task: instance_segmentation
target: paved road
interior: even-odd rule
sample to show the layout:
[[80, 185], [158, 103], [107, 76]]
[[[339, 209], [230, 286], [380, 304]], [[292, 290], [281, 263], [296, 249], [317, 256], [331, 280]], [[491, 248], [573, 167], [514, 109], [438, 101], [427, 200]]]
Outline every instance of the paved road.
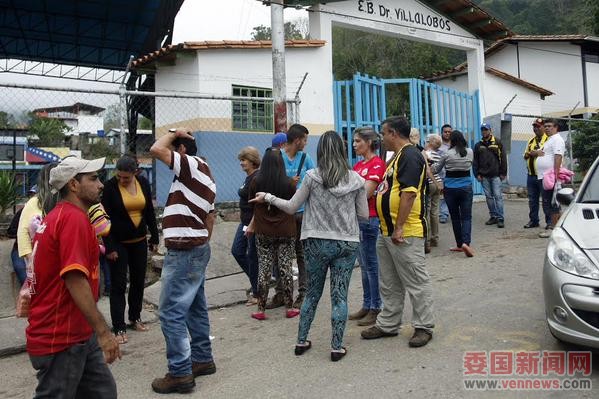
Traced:
[[[470, 392], [463, 389], [463, 356], [465, 351], [507, 350], [512, 351], [562, 350], [573, 349], [557, 343], [549, 333], [545, 325], [541, 286], [542, 262], [546, 240], [536, 238], [536, 232], [520, 229], [526, 221], [527, 206], [524, 201], [507, 201], [506, 205], [508, 217], [505, 230], [484, 226], [486, 208], [484, 203], [475, 204], [474, 241], [475, 257], [471, 259], [446, 251], [453, 242], [449, 224], [443, 226], [441, 244], [427, 260], [433, 283], [437, 324], [433, 341], [425, 348], [413, 349], [406, 345], [412, 330], [407, 324], [399, 337], [373, 341], [360, 340], [361, 328], [349, 322], [345, 342], [349, 352], [341, 362], [332, 363], [329, 359], [330, 323], [330, 304], [326, 290], [310, 336], [314, 347], [302, 357], [295, 357], [292, 353], [298, 320], [285, 320], [282, 310], [270, 311], [270, 320], [259, 322], [249, 318], [250, 309], [240, 305], [211, 311], [213, 342], [218, 371], [215, 375], [198, 378], [196, 392], [188, 397], [221, 398], [361, 398], [366, 397], [395, 398], [399, 397], [438, 398], [488, 397], [495, 398], [553, 397], [596, 398], [599, 387], [599, 362], [594, 362], [593, 391], [579, 392], [550, 391], [540, 392]], [[148, 333], [132, 333], [128, 344], [123, 347], [124, 359], [111, 367], [117, 381], [121, 398], [149, 398], [162, 397], [151, 392], [150, 380], [166, 372], [164, 343], [157, 322]], [[27, 357], [23, 354], [0, 360], [0, 367], [3, 383], [0, 387], [0, 397], [7, 398], [31, 397], [36, 381]], [[350, 306], [353, 311], [361, 304], [360, 273], [355, 270], [350, 291]], [[403, 320], [410, 320], [407, 312]]]

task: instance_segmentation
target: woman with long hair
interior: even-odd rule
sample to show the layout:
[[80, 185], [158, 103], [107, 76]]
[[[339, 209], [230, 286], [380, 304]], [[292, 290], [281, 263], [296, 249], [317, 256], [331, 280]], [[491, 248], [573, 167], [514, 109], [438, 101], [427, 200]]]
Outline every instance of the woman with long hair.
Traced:
[[254, 211], [254, 205], [248, 203], [249, 198], [249, 188], [258, 171], [261, 161], [259, 152], [256, 148], [248, 146], [241, 149], [238, 156], [240, 167], [247, 174], [243, 184], [238, 191], [239, 198], [240, 218], [241, 220], [234, 237], [231, 252], [238, 264], [248, 277], [251, 287], [248, 296], [247, 306], [256, 305], [258, 296], [258, 260], [255, 239], [255, 235], [246, 236], [245, 232], [252, 219]]
[[466, 256], [472, 257], [474, 253], [470, 246], [471, 242], [472, 210], [473, 195], [471, 173], [473, 158], [473, 151], [468, 146], [463, 134], [459, 130], [455, 130], [451, 133], [450, 140], [450, 148], [441, 158], [439, 162], [433, 165], [434, 173], [437, 173], [445, 167], [446, 173], [444, 180], [444, 194], [452, 222], [452, 226], [456, 242], [456, 247], [450, 249], [451, 251], [460, 252], [464, 252]]
[[102, 199], [102, 204], [111, 222], [110, 234], [103, 239], [106, 247], [106, 256], [110, 269], [110, 310], [114, 333], [119, 343], [123, 344], [128, 342], [124, 317], [126, 304], [125, 295], [127, 284], [127, 271], [129, 271], [128, 315], [130, 328], [139, 331], [147, 331], [148, 327], [142, 322], [141, 317], [145, 279], [147, 267], [148, 245], [147, 233], [150, 232], [149, 247], [151, 251], [157, 250], [158, 240], [158, 232], [152, 199], [150, 183], [144, 178], [136, 175], [138, 169], [137, 162], [132, 157], [124, 156], [117, 161], [115, 175], [105, 183]]
[[[258, 311], [251, 314], [254, 319], [261, 320], [266, 319], [265, 309], [273, 266], [277, 265], [283, 288], [287, 319], [295, 317], [300, 313], [298, 309], [293, 308], [293, 287], [292, 260], [294, 252], [296, 229], [294, 217], [269, 204], [256, 204], [254, 208], [254, 214], [246, 232], [248, 236], [255, 234], [256, 246], [258, 257]], [[250, 185], [249, 198], [253, 198], [257, 192], [262, 191], [272, 192], [281, 198], [288, 199], [292, 197], [295, 192], [295, 185], [291, 178], [287, 177], [281, 152], [278, 148], [271, 147], [266, 150], [258, 173]]]
[[301, 313], [295, 355], [301, 355], [311, 348], [311, 342], [307, 339], [317, 306], [322, 294], [328, 269], [331, 270], [330, 288], [332, 309], [331, 316], [332, 329], [331, 350], [331, 361], [339, 361], [347, 352], [343, 344], [343, 338], [347, 317], [347, 293], [360, 239], [359, 219], [367, 220], [369, 216], [364, 180], [354, 171], [350, 169], [343, 141], [335, 131], [328, 131], [321, 136], [317, 148], [317, 168], [308, 171], [301, 187], [290, 200], [286, 200], [271, 192], [257, 192], [253, 201], [282, 209], [292, 216], [297, 209], [305, 203], [305, 210], [300, 239], [304, 242], [308, 276], [307, 294], [301, 308]]
[[379, 220], [377, 216], [374, 192], [379, 183], [383, 180], [386, 168], [385, 162], [375, 153], [380, 148], [381, 138], [372, 127], [360, 127], [354, 131], [353, 145], [356, 155], [363, 157], [353, 168], [365, 181], [365, 187], [369, 211], [369, 220], [359, 222], [360, 232], [360, 245], [358, 251], [362, 279], [363, 297], [362, 309], [349, 315], [349, 320], [359, 320], [357, 324], [361, 326], [373, 325], [381, 308], [381, 300], [379, 291], [378, 260], [376, 253], [376, 243], [379, 233]]

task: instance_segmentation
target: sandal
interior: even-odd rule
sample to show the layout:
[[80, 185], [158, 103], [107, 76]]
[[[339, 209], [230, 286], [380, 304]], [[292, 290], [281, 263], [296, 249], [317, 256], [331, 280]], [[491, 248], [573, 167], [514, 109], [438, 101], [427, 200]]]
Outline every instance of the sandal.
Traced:
[[149, 331], [149, 328], [140, 320], [142, 319], [139, 319], [135, 321], [130, 323], [129, 326], [132, 329], [139, 332], [144, 332]]
[[245, 305], [249, 307], [249, 306], [253, 306], [258, 304], [258, 299], [256, 297], [250, 296], [247, 301]]
[[128, 343], [128, 339], [127, 335], [125, 331], [119, 331], [115, 333], [115, 337], [118, 344], [120, 345]]

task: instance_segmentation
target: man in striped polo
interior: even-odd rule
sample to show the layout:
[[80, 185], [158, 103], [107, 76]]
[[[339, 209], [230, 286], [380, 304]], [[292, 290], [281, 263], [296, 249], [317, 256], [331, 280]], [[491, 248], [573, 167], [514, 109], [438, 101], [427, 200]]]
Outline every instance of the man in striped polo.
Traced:
[[159, 304], [159, 314], [162, 330], [166, 343], [166, 351], [169, 372], [162, 378], [156, 378], [152, 383], [153, 390], [158, 393], [190, 392], [195, 385], [194, 378], [200, 375], [213, 374], [216, 370], [212, 355], [209, 333], [210, 329], [206, 297], [204, 292], [205, 274], [210, 255], [209, 240], [211, 236], [214, 221], [216, 186], [207, 163], [195, 155], [198, 149], [189, 129], [172, 129], [153, 144], [150, 150], [152, 156], [166, 164], [174, 173], [175, 177], [170, 189], [163, 215], [162, 227], [167, 253], [165, 257], [161, 276], [162, 288]]
[[376, 207], [380, 222], [381, 234], [377, 241], [377, 254], [379, 262], [379, 273], [380, 291], [383, 302], [383, 309], [378, 315], [375, 325], [361, 332], [362, 339], [370, 339], [397, 336], [402, 318], [406, 293], [410, 296], [412, 307], [412, 323], [415, 331], [409, 342], [409, 347], [421, 347], [426, 345], [433, 337], [434, 320], [431, 282], [425, 266], [424, 244], [425, 230], [425, 213], [424, 198], [426, 173], [425, 160], [420, 151], [409, 141], [410, 125], [405, 117], [391, 117], [383, 122], [381, 131], [385, 148], [394, 152], [394, 157], [388, 162], [384, 180], [379, 185], [376, 191]]

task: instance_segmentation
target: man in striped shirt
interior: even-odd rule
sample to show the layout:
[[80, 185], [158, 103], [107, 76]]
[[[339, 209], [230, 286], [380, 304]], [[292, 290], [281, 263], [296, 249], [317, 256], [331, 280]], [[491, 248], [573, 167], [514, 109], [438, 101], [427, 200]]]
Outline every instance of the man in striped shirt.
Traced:
[[207, 304], [204, 289], [206, 267], [210, 257], [209, 241], [214, 223], [214, 206], [216, 187], [207, 163], [195, 155], [198, 149], [189, 129], [171, 129], [168, 133], [156, 141], [150, 150], [152, 156], [166, 164], [174, 173], [175, 177], [171, 186], [163, 215], [163, 231], [167, 253], [165, 257], [161, 276], [162, 286], [159, 305], [159, 314], [162, 330], [166, 343], [166, 351], [169, 372], [162, 378], [156, 378], [152, 383], [153, 390], [159, 393], [190, 392], [195, 385], [194, 377], [214, 373], [216, 369], [213, 359], [209, 334], [210, 329]]

